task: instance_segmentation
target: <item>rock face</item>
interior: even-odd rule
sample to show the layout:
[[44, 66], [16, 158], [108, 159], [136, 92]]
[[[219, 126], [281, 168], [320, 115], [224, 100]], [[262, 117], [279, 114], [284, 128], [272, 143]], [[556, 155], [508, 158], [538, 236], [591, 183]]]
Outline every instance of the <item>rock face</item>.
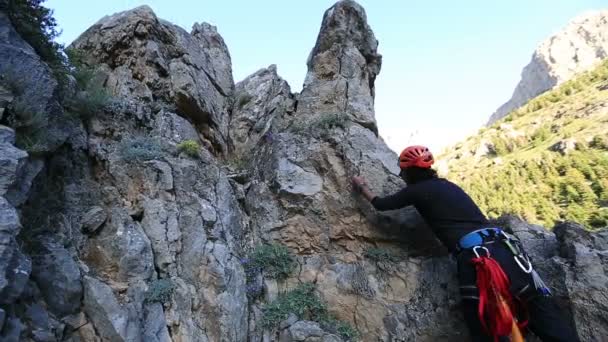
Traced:
[[[0, 340], [69, 341], [282, 341], [337, 342], [349, 340], [337, 330], [293, 313], [273, 330], [264, 328], [264, 306], [298, 284], [312, 282], [330, 314], [353, 325], [363, 341], [439, 341], [466, 340], [468, 336], [459, 312], [455, 265], [413, 208], [378, 214], [353, 191], [349, 177], [362, 174], [376, 193], [387, 194], [405, 186], [398, 176], [397, 157], [377, 135], [373, 109], [375, 78], [381, 68], [377, 43], [360, 6], [351, 0], [342, 0], [326, 11], [316, 44], [309, 58], [307, 79], [302, 94], [293, 94], [272, 65], [233, 85], [229, 52], [214, 26], [196, 23], [191, 34], [160, 19], [146, 6], [104, 18], [88, 30], [71, 46], [82, 51], [87, 65], [97, 68], [97, 78], [113, 95], [113, 100], [92, 118], [69, 125], [62, 143], [42, 156], [31, 156], [15, 146], [15, 131], [0, 125], [0, 260]], [[608, 307], [603, 295], [607, 288], [604, 232], [591, 235], [574, 224], [555, 228], [555, 234], [506, 216], [500, 224], [509, 228], [524, 241], [565, 310], [570, 313], [586, 340], [602, 340]], [[264, 293], [256, 298], [248, 296], [250, 281], [240, 260], [261, 243], [282, 243], [296, 257], [296, 270], [284, 282], [258, 277]], [[0, 91], [0, 113], [12, 115], [15, 93]], [[369, 255], [374, 248], [390, 256], [380, 260]], [[184, 153], [181, 143], [195, 141], [194, 151]], [[12, 28], [0, 26], [2, 33]]]
[[305, 79], [303, 90], [299, 97], [298, 108], [299, 112], [307, 114], [307, 118], [325, 113], [347, 113], [353, 121], [376, 132], [377, 128], [374, 115], [374, 81], [381, 68], [381, 56], [377, 52], [378, 42], [368, 24], [364, 9], [354, 1], [340, 1], [325, 12], [316, 44], [308, 58], [308, 72]]
[[548, 90], [570, 79], [573, 75], [590, 69], [600, 61], [608, 57], [608, 10], [595, 12], [590, 12], [573, 19], [564, 29], [542, 42], [533, 54], [531, 62], [523, 69], [520, 81], [516, 87], [510, 100], [497, 109], [495, 113], [489, 118], [488, 126], [526, 103], [531, 99]]
[[200, 125], [206, 137], [222, 152], [225, 148], [228, 133], [228, 116], [229, 98], [234, 88], [230, 56], [224, 41], [213, 26], [205, 23], [195, 25], [191, 34], [177, 26], [157, 18], [149, 7], [143, 6], [130, 11], [104, 17], [76, 40], [70, 47], [88, 52], [85, 56], [89, 63], [99, 65], [104, 77], [103, 83], [114, 95], [130, 97], [140, 102], [166, 105], [174, 111]]

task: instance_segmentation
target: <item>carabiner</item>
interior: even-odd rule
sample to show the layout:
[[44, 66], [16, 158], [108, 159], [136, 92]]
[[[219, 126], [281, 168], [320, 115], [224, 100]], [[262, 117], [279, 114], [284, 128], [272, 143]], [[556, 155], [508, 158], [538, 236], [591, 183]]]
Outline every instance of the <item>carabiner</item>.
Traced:
[[[523, 271], [528, 274], [531, 273], [532, 269], [532, 265], [529, 259], [527, 258], [522, 257], [519, 255], [514, 255], [514, 258], [516, 262]], [[520, 257], [529, 264], [527, 270], [519, 260], [518, 257]]]
[[473, 246], [473, 251], [476, 257], [478, 258], [480, 257], [478, 251], [477, 253], [477, 249], [481, 249], [485, 250], [487, 258], [488, 257], [490, 257], [490, 253], [488, 249], [486, 247], [482, 246], [475, 246], [474, 248]]

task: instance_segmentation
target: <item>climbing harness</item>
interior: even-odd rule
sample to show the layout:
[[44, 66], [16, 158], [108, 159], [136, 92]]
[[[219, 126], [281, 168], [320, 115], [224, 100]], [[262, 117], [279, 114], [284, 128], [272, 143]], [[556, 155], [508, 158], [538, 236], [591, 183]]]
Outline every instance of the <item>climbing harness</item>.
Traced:
[[[498, 262], [490, 256], [490, 245], [502, 243], [511, 253], [515, 262], [523, 272], [530, 275], [534, 284], [536, 294], [548, 295], [552, 293], [534, 269], [529, 256], [525, 252], [521, 243], [516, 237], [508, 234], [499, 228], [485, 228], [468, 233], [458, 241], [457, 251], [471, 250], [474, 256], [471, 261], [475, 267], [477, 278], [475, 287], [478, 292], [478, 312], [481, 324], [498, 342], [498, 336], [510, 336], [512, 341], [524, 341], [520, 329], [527, 324], [527, 320], [517, 321], [516, 315], [523, 312], [521, 305], [521, 295], [526, 292], [530, 286], [525, 287], [514, 296], [510, 292], [511, 283]], [[466, 298], [475, 298], [473, 295]], [[468, 289], [472, 286], [464, 286]]]
[[525, 252], [521, 243], [518, 239], [499, 228], [485, 228], [468, 233], [460, 239], [457, 247], [457, 251], [474, 248], [477, 246], [489, 245], [495, 243], [503, 243], [513, 255], [514, 260], [523, 272], [531, 275], [536, 289], [543, 295], [551, 295], [551, 291], [533, 267], [530, 258]]
[[[510, 292], [510, 281], [498, 263], [491, 256], [488, 248], [481, 246], [476, 246], [472, 248], [475, 256], [471, 261], [475, 266], [477, 277], [477, 287], [479, 291], [479, 295], [478, 314], [482, 325], [486, 331], [494, 337], [494, 341], [497, 342], [500, 336], [510, 336], [512, 342], [517, 342], [524, 341], [520, 329], [527, 325], [527, 321], [517, 322], [514, 314], [515, 310], [515, 302]], [[481, 251], [485, 252], [480, 255]]]

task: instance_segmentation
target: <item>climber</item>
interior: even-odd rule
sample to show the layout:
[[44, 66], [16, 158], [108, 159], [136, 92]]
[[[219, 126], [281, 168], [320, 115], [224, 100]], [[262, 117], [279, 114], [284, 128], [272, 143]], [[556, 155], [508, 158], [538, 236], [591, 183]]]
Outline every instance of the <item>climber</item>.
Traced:
[[352, 177], [354, 187], [379, 211], [392, 210], [413, 205], [431, 228], [438, 238], [454, 256], [457, 262], [462, 310], [473, 341], [495, 341], [510, 335], [513, 342], [520, 329], [526, 326], [544, 341], [579, 341], [573, 324], [562, 315], [548, 288], [533, 269], [532, 264], [517, 238], [498, 228], [490, 227], [488, 221], [476, 204], [461, 188], [449, 181], [439, 177], [431, 167], [435, 160], [428, 148], [421, 146], [409, 146], [399, 155], [400, 176], [408, 186], [390, 196], [379, 197], [372, 193], [363, 177]]

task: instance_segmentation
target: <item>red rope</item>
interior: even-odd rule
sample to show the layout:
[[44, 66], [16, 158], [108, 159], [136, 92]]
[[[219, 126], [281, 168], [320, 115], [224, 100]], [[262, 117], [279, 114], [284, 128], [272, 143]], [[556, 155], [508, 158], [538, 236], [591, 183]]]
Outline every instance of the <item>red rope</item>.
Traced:
[[[499, 336], [510, 336], [512, 330], [514, 318], [513, 313], [517, 312], [512, 295], [509, 290], [510, 286], [510, 281], [498, 263], [492, 258], [485, 256], [471, 259], [475, 266], [477, 274], [477, 285], [479, 292], [479, 301], [478, 312], [481, 323], [485, 330], [497, 341]], [[517, 323], [520, 328], [525, 326], [526, 322]]]

